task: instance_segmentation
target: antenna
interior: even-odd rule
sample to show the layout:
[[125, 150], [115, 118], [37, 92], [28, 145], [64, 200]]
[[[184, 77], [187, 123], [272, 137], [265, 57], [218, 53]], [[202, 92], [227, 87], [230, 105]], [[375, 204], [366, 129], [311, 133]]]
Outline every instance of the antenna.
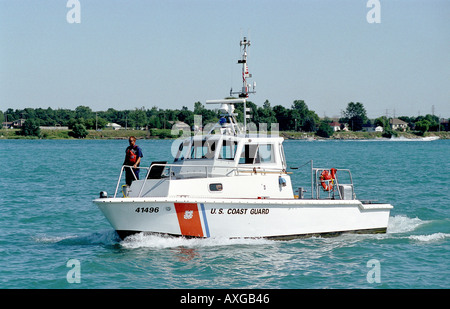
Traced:
[[247, 48], [251, 45], [250, 40], [249, 41], [245, 35], [241, 41], [240, 40], [240, 45], [242, 53], [242, 57], [238, 60], [237, 64], [242, 64], [242, 81], [243, 83], [242, 88], [240, 92], [233, 92], [231, 88], [230, 93], [230, 97], [234, 94], [238, 94], [239, 98], [248, 98], [248, 96], [251, 92], [252, 94], [256, 93], [255, 88], [253, 86], [253, 90], [249, 90], [249, 85], [248, 87], [247, 79], [252, 77], [252, 74], [249, 73], [247, 62], [247, 55], [248, 57]]

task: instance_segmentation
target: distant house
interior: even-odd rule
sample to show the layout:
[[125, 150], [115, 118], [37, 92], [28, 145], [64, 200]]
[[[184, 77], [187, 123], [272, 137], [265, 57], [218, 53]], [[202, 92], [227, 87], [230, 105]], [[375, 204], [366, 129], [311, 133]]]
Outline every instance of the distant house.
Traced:
[[449, 131], [449, 119], [441, 118], [440, 121], [440, 125], [443, 129], [445, 131]]
[[11, 125], [15, 128], [21, 128], [24, 124], [25, 123], [25, 119], [19, 119], [14, 121], [13, 120], [13, 125]]
[[334, 122], [330, 123], [330, 127], [332, 128], [334, 132], [342, 130], [341, 129], [341, 124], [339, 122], [333, 121]]
[[112, 128], [114, 130], [118, 130], [122, 128], [122, 126], [116, 123], [107, 123], [106, 126], [108, 128]]
[[346, 124], [340, 123], [336, 121], [334, 121], [330, 123], [330, 127], [332, 128], [334, 132], [341, 131], [348, 131], [348, 125]]
[[13, 124], [13, 122], [2, 122], [2, 128], [4, 129], [8, 129], [12, 128]]
[[177, 131], [181, 130], [186, 131], [190, 131], [190, 126], [184, 122], [179, 121], [173, 122], [174, 121], [170, 121], [168, 122], [172, 124], [172, 130], [177, 130]]
[[366, 132], [383, 132], [383, 127], [381, 126], [376, 126], [368, 124], [367, 124], [363, 125], [363, 126], [362, 130]]
[[25, 122], [25, 119], [20, 119], [10, 122], [2, 122], [2, 128], [6, 129], [21, 128]]
[[408, 124], [405, 122], [397, 118], [392, 118], [394, 119], [390, 119], [389, 124], [390, 124], [392, 129], [395, 130], [402, 131], [406, 131], [407, 127], [408, 129]]

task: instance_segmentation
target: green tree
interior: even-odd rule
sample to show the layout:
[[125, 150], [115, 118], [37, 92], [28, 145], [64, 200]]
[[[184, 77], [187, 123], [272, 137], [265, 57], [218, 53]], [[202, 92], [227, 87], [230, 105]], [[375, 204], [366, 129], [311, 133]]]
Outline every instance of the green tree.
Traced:
[[161, 118], [156, 115], [152, 115], [149, 119], [149, 126], [150, 128], [154, 128], [161, 129], [162, 127], [160, 119]]
[[68, 126], [69, 122], [69, 121], [71, 118], [75, 118], [75, 112], [69, 109], [59, 109], [55, 111], [54, 110], [55, 118], [56, 122], [63, 126]]
[[273, 107], [273, 111], [276, 119], [279, 125], [279, 129], [280, 131], [284, 131], [293, 130], [294, 129], [292, 125], [294, 121], [292, 118], [292, 114], [289, 109], [286, 108], [280, 105], [277, 105]]
[[198, 115], [202, 116], [202, 124], [205, 125], [211, 123], [216, 123], [218, 120], [217, 113], [212, 110], [208, 109], [207, 110], [201, 102], [195, 102], [194, 105], [194, 115]]
[[306, 116], [303, 124], [302, 129], [303, 130], [307, 132], [315, 132], [317, 129], [318, 124], [320, 123], [320, 119], [319, 116], [314, 112], [315, 111], [309, 110], [307, 115]]
[[194, 123], [194, 113], [191, 111], [185, 106], [183, 106], [181, 110], [182, 111], [179, 111], [177, 116], [178, 120], [184, 122], [190, 126], [192, 126]]
[[430, 123], [429, 126], [429, 131], [438, 131], [439, 129], [439, 117], [429, 114], [428, 113], [425, 117], [426, 120]]
[[130, 124], [129, 126], [132, 127], [138, 128], [145, 127], [147, 124], [147, 115], [144, 107], [143, 107], [139, 109], [137, 108], [133, 111], [130, 112], [128, 116], [128, 120]]
[[76, 123], [73, 127], [71, 134], [73, 137], [78, 138], [85, 138], [88, 134], [88, 132], [86, 128], [83, 124], [79, 123]]
[[108, 122], [107, 120], [101, 117], [98, 117], [97, 120], [97, 129], [101, 129], [105, 127]]
[[375, 127], [376, 126], [380, 126], [384, 128], [387, 128], [389, 125], [389, 120], [385, 117], [387, 116], [383, 116], [376, 118], [374, 122]]
[[262, 109], [260, 106], [257, 110], [258, 119], [258, 123], [263, 123], [267, 124], [267, 130], [271, 130], [271, 124], [273, 123], [277, 123], [277, 118], [275, 117], [275, 113], [272, 109], [268, 100], [267, 99], [264, 103]]
[[77, 106], [75, 110], [76, 118], [85, 118], [83, 119], [95, 118], [95, 114], [93, 113], [91, 108], [86, 106]]
[[352, 131], [361, 131], [363, 127], [364, 122], [363, 117], [359, 116], [360, 115], [356, 115], [352, 117], [348, 120], [348, 122], [349, 126]]
[[328, 121], [321, 121], [318, 129], [316, 133], [319, 136], [327, 138], [331, 137], [334, 133], [334, 131], [332, 127], [330, 125]]
[[349, 124], [350, 129], [353, 131], [360, 131], [362, 128], [363, 124], [365, 124], [368, 120], [366, 111], [362, 103], [358, 102], [354, 103], [355, 102], [350, 102], [347, 106], [346, 110], [344, 113], [345, 118], [341, 119], [341, 120]]
[[25, 136], [40, 136], [40, 128], [38, 124], [35, 120], [31, 119], [27, 119], [24, 123], [21, 129], [21, 134]]
[[428, 130], [430, 126], [430, 122], [426, 119], [424, 119], [417, 121], [415, 124], [415, 129], [422, 135], [424, 135]]
[[315, 132], [318, 124], [320, 120], [317, 114], [313, 111], [309, 109], [304, 100], [295, 100], [292, 105], [292, 112], [291, 110], [292, 119], [290, 124], [293, 129], [297, 131], [301, 129], [302, 131], [311, 132]]

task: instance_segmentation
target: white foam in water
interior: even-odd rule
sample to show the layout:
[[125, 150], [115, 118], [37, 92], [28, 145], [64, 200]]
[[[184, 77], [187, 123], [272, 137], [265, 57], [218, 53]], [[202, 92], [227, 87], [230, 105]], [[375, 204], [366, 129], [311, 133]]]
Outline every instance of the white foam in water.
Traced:
[[416, 217], [417, 218], [410, 218], [406, 216], [400, 215], [392, 217], [389, 218], [387, 233], [403, 233], [412, 231], [421, 225], [428, 222], [429, 221], [424, 221]]
[[[196, 238], [188, 239], [180, 237], [174, 237], [157, 235], [151, 234], [139, 233], [130, 236], [121, 241], [120, 245], [127, 249], [146, 248], [152, 248], [159, 249], [164, 248], [187, 247], [191, 248], [236, 245], [244, 244], [249, 245], [273, 244], [274, 240], [260, 239], [232, 239], [224, 237], [214, 238]], [[412, 218], [402, 215], [392, 217], [390, 216], [388, 226], [388, 234], [403, 233], [409, 232], [414, 230], [419, 226], [428, 222], [417, 218]]]
[[89, 244], [100, 244], [111, 245], [117, 243], [119, 240], [118, 236], [114, 230], [105, 230], [97, 232], [84, 236], [85, 237], [80, 237], [80, 241], [84, 241]]
[[269, 244], [273, 242], [265, 239], [241, 239], [219, 238], [195, 238], [189, 239], [178, 237], [173, 237], [154, 235], [147, 235], [143, 233], [132, 235], [124, 239], [120, 244], [124, 247], [129, 249], [142, 248], [154, 248], [158, 249], [163, 248], [170, 248], [183, 246], [184, 247], [208, 247], [232, 245], [237, 245], [241, 244], [252, 245]]
[[77, 244], [98, 244], [111, 245], [117, 243], [118, 237], [114, 230], [106, 230], [97, 232], [81, 236], [77, 235], [55, 236], [45, 236], [47, 235], [33, 237], [34, 241], [41, 243], [54, 243]]
[[[110, 245], [119, 243], [122, 247], [130, 249], [143, 248], [153, 248], [157, 249], [166, 248], [186, 247], [190, 248], [209, 247], [235, 245], [260, 245], [277, 243], [274, 240], [245, 238], [243, 239], [232, 239], [224, 237], [202, 238], [196, 238], [188, 239], [180, 237], [173, 237], [140, 233], [129, 236], [120, 242], [114, 230], [106, 230], [82, 236], [73, 235], [63, 236], [39, 236], [33, 237], [36, 242], [45, 243], [66, 243], [101, 244]], [[421, 225], [429, 222], [417, 218], [412, 218], [402, 215], [398, 215], [389, 218], [387, 233], [391, 234], [411, 232]], [[440, 240], [450, 237], [450, 234], [442, 233], [435, 233], [430, 235], [413, 235], [406, 237], [413, 240], [426, 242]]]
[[[418, 218], [409, 218], [405, 216], [399, 215], [400, 216], [391, 217], [389, 218], [388, 229], [388, 233], [403, 233], [410, 232], [414, 230], [423, 224], [429, 223], [431, 221], [422, 220]], [[409, 239], [422, 242], [431, 242], [436, 241], [443, 240], [450, 237], [450, 234], [446, 233], [438, 232], [428, 235], [411, 235], [405, 238]]]
[[450, 237], [450, 234], [444, 233], [439, 233], [441, 232], [437, 233], [436, 233], [428, 235], [414, 235], [407, 237], [410, 239], [419, 241], [424, 242], [429, 242], [442, 240], [446, 238]]
[[33, 237], [34, 240], [35, 241], [39, 243], [55, 243], [68, 239], [72, 239], [78, 237], [76, 236], [37, 236]]

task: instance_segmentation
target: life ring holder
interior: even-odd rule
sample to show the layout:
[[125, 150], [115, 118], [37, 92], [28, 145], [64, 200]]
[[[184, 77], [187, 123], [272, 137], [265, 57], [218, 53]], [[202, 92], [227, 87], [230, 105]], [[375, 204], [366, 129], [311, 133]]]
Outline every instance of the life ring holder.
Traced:
[[333, 190], [334, 185], [334, 181], [336, 178], [336, 174], [337, 170], [335, 168], [331, 168], [330, 171], [326, 170], [323, 170], [320, 177], [320, 183], [324, 191], [328, 192]]

